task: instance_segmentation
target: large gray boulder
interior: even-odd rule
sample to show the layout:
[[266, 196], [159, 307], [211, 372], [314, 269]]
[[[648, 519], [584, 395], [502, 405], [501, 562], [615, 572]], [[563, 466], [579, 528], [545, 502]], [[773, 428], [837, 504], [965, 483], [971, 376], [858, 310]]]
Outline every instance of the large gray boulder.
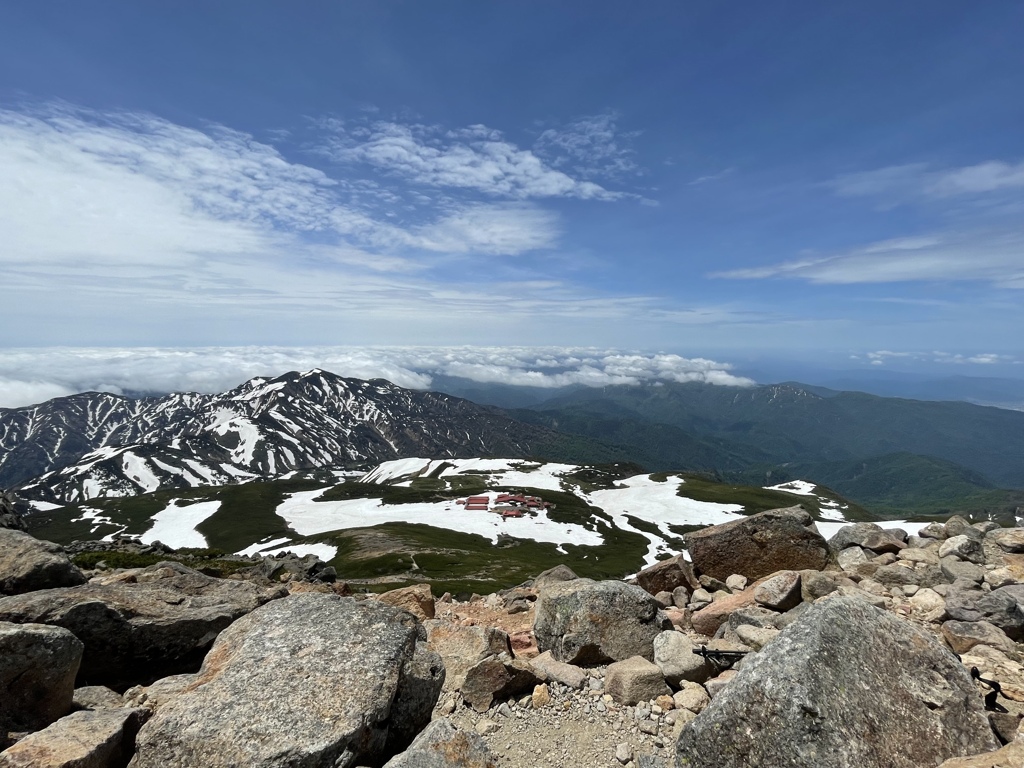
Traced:
[[51, 588], [72, 586], [84, 583], [86, 579], [79, 569], [71, 563], [61, 547], [51, 542], [39, 540], [19, 530], [0, 528], [0, 594], [11, 595]]
[[25, 731], [42, 729], [71, 711], [75, 679], [83, 653], [83, 645], [73, 634], [61, 628], [35, 624], [22, 625], [0, 622], [0, 730]]
[[[420, 696], [405, 674], [416, 653], [417, 623], [412, 615], [374, 600], [361, 601], [331, 594], [302, 593], [273, 602], [240, 619], [220, 635], [193, 683], [161, 706], [139, 734], [136, 757], [131, 764], [137, 768], [154, 768], [175, 765], [226, 768], [233, 765], [254, 768], [380, 764], [386, 756], [386, 746], [401, 748], [389, 734], [392, 712], [401, 712], [410, 731], [417, 732], [428, 723], [435, 702]], [[423, 708], [412, 712], [402, 699], [420, 699]]]
[[535, 686], [546, 681], [544, 673], [536, 669], [526, 660], [512, 658], [505, 653], [500, 656], [490, 657], [479, 662], [467, 672], [461, 691], [463, 698], [476, 712], [483, 713], [496, 703], [533, 690]]
[[959, 579], [950, 586], [945, 597], [945, 612], [951, 619], [970, 622], [987, 621], [999, 628], [1010, 638], [1015, 641], [1024, 640], [1024, 611], [1016, 598], [1012, 587], [1006, 587], [988, 592], [983, 591], [977, 584], [965, 579]]
[[985, 752], [999, 747], [988, 724], [982, 700], [964, 666], [929, 634], [856, 598], [832, 597], [813, 606], [760, 653], [747, 658], [739, 672], [703, 712], [680, 733], [675, 764], [680, 768], [725, 768], [785, 766], [796, 768], [917, 768], [937, 765], [947, 758]]
[[465, 626], [441, 620], [429, 620], [424, 623], [429, 648], [439, 654], [446, 668], [445, 688], [449, 690], [457, 690], [461, 688], [469, 669], [479, 662], [489, 657], [512, 653], [510, 638], [506, 632], [497, 628], [476, 626]]
[[86, 645], [79, 674], [83, 682], [106, 685], [119, 690], [173, 674], [195, 671], [219, 632], [235, 620], [273, 598], [284, 594], [283, 588], [265, 589], [248, 582], [211, 578], [177, 563], [162, 563], [144, 570], [135, 577], [139, 583], [85, 584], [69, 588], [43, 590], [0, 599], [0, 621], [50, 624], [68, 629]]
[[458, 729], [449, 719], [438, 719], [427, 726], [406, 751], [396, 756], [386, 763], [384, 768], [497, 768], [497, 763], [493, 758], [484, 741], [479, 735]]
[[540, 652], [549, 651], [556, 660], [579, 665], [598, 664], [640, 656], [653, 661], [653, 639], [663, 629], [671, 629], [671, 624], [661, 611], [653, 596], [640, 587], [616, 581], [596, 581], [582, 578], [553, 585], [541, 590], [536, 604], [533, 630]]
[[569, 567], [563, 564], [560, 564], [542, 572], [528, 583], [534, 590], [539, 590], [556, 583], [573, 580], [579, 578]]
[[987, 539], [995, 543], [1003, 552], [1018, 554], [1024, 552], [1024, 529], [1020, 528], [1000, 528], [987, 533]]
[[116, 768], [127, 765], [134, 751], [136, 735], [148, 714], [144, 709], [119, 708], [76, 712], [62, 718], [43, 730], [30, 734], [0, 754], [0, 768]]
[[685, 681], [703, 683], [717, 671], [707, 660], [696, 653], [697, 647], [685, 634], [675, 631], [665, 631], [656, 636], [653, 643], [654, 653], [654, 661], [666, 680], [677, 688]]
[[672, 692], [658, 666], [641, 657], [637, 656], [610, 664], [607, 669], [605, 680], [605, 691], [618, 703], [632, 706], [642, 701], [653, 700], [664, 695], [670, 696]]
[[799, 506], [767, 511], [727, 523], [713, 526], [687, 534], [685, 539], [693, 564], [701, 574], [724, 580], [734, 573], [745, 576], [749, 579], [759, 579], [777, 571], [810, 569], [819, 570], [827, 564], [829, 557], [829, 546], [813, 524], [811, 516]]

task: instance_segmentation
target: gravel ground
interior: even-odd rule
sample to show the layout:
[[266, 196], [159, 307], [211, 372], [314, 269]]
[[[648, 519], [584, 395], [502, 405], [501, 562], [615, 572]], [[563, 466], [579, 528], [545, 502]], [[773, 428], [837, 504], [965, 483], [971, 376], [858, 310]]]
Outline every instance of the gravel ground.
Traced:
[[553, 768], [562, 766], [646, 768], [672, 764], [677, 730], [691, 713], [681, 710], [661, 711], [652, 703], [645, 702], [634, 707], [615, 704], [602, 692], [605, 667], [590, 669], [591, 677], [585, 690], [574, 690], [558, 683], [548, 683], [550, 702], [536, 709], [529, 694], [516, 701], [505, 702], [481, 714], [463, 705], [456, 695], [444, 696], [438, 706], [437, 715], [449, 717], [458, 727], [481, 734], [501, 768]]
[[[682, 709], [659, 713], [652, 701], [632, 707], [615, 703], [603, 691], [606, 666], [589, 668], [590, 678], [585, 690], [575, 690], [556, 682], [546, 684], [551, 702], [536, 708], [530, 695], [496, 705], [485, 713], [478, 713], [464, 704], [459, 693], [443, 693], [435, 711], [435, 717], [448, 717], [460, 728], [481, 734], [500, 768], [562, 768], [566, 766], [621, 768], [652, 768], [673, 765], [675, 740], [683, 721], [695, 715]], [[533, 610], [511, 615], [498, 606], [478, 600], [470, 603], [437, 603], [437, 617], [457, 623], [499, 627], [514, 637], [528, 634], [533, 622]], [[516, 655], [531, 659], [537, 652], [535, 646], [516, 650]]]

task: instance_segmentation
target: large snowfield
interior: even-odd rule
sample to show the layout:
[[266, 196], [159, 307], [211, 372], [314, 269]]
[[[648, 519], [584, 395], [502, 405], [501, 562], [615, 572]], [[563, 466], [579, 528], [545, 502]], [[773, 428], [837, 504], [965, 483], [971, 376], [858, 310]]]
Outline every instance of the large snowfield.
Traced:
[[[613, 488], [585, 492], [568, 477], [582, 466], [506, 459], [430, 459], [414, 458], [385, 462], [359, 478], [363, 482], [408, 486], [417, 477], [444, 478], [462, 474], [483, 478], [488, 486], [570, 492], [604, 512], [616, 529], [637, 533], [649, 541], [643, 565], [654, 564], [659, 556], [677, 553], [679, 534], [669, 526], [708, 526], [743, 518], [742, 505], [699, 501], [679, 495], [680, 488], [685, 493], [685, 480], [677, 475], [658, 482], [649, 475], [639, 475], [615, 482]], [[605, 542], [601, 533], [576, 524], [555, 522], [544, 509], [516, 518], [504, 518], [491, 511], [469, 510], [454, 501], [386, 504], [377, 498], [317, 501], [325, 489], [294, 493], [278, 505], [276, 512], [298, 537], [312, 537], [330, 532], [394, 523], [411, 523], [482, 536], [495, 543], [501, 534], [545, 543], [599, 546]], [[143, 544], [158, 541], [173, 547], [207, 547], [207, 539], [195, 528], [218, 511], [220, 501], [182, 504], [174, 500], [152, 518], [152, 526], [140, 537]], [[802, 497], [816, 497], [821, 505], [821, 518], [815, 525], [826, 539], [847, 524], [844, 505], [818, 493], [815, 484], [798, 480], [769, 487], [793, 494], [795, 504]], [[337, 555], [337, 547], [321, 542], [296, 542], [288, 536], [267, 539], [238, 551], [245, 555], [290, 552], [300, 556], [313, 554], [326, 561]], [[900, 527], [914, 534], [925, 524], [895, 520], [879, 523], [886, 528]], [[96, 511], [85, 509], [80, 520], [95, 523], [112, 522]], [[654, 530], [642, 530], [630, 523], [630, 517], [648, 523]], [[498, 491], [490, 490], [473, 495], [486, 495], [493, 507]]]
[[[416, 503], [385, 505], [375, 498], [320, 502], [314, 500], [323, 490], [294, 493], [278, 507], [277, 512], [299, 535], [306, 536], [344, 529], [365, 527], [394, 522], [419, 523], [458, 532], [481, 535], [496, 543], [499, 534], [505, 533], [516, 538], [559, 544], [601, 545], [603, 537], [578, 525], [557, 523], [549, 519], [546, 512], [541, 512], [535, 517], [528, 516], [505, 519], [492, 512], [468, 510], [454, 502]], [[497, 494], [492, 492], [487, 494], [492, 500]]]

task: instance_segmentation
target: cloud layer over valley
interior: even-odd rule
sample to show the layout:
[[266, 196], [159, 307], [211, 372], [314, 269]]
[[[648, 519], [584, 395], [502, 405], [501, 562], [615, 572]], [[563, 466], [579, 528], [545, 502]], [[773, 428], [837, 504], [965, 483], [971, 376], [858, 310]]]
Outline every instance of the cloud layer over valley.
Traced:
[[514, 347], [213, 347], [189, 349], [157, 348], [65, 348], [0, 350], [0, 407], [17, 407], [83, 391], [154, 394], [175, 391], [221, 392], [255, 376], [273, 377], [289, 371], [322, 368], [343, 376], [366, 379], [383, 378], [407, 388], [428, 389], [437, 375], [460, 377], [479, 382], [550, 388], [572, 385], [597, 386], [640, 383], [646, 381], [700, 382], [728, 386], [750, 386], [755, 382], [730, 373], [730, 365], [700, 358], [686, 358], [671, 354], [650, 354], [591, 348], [546, 347], [542, 348]]

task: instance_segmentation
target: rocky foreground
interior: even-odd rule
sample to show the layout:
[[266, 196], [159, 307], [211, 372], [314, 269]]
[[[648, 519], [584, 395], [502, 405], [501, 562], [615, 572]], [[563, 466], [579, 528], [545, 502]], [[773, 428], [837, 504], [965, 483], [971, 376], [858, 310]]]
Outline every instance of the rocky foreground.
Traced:
[[1024, 757], [1024, 528], [1004, 529], [955, 517], [913, 535], [868, 524], [848, 525], [826, 543], [800, 508], [766, 512], [689, 535], [687, 552], [646, 569], [630, 582], [583, 580], [561, 565], [516, 588], [461, 603], [422, 584], [374, 596], [352, 596], [327, 567], [255, 568], [218, 579], [171, 560], [141, 569], [79, 571], [60, 548], [17, 529], [0, 530], [0, 766], [69, 767], [385, 766], [392, 768], [595, 766], [876, 768], [1023, 768]]

